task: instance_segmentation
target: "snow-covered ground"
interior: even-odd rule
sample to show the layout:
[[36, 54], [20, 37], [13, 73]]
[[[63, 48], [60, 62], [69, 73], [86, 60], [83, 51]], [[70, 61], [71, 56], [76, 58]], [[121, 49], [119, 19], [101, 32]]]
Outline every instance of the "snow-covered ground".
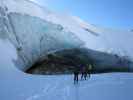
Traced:
[[75, 85], [73, 83], [73, 76], [71, 75], [67, 75], [49, 76], [29, 75], [22, 72], [15, 67], [12, 61], [18, 58], [14, 47], [8, 40], [0, 40], [0, 81], [0, 96], [1, 100], [132, 100], [133, 98], [133, 94], [132, 96], [133, 89], [132, 85], [133, 83], [133, 74], [124, 73], [120, 73], [100, 74], [92, 75], [91, 79], [89, 79], [86, 81], [79, 81], [79, 84]]

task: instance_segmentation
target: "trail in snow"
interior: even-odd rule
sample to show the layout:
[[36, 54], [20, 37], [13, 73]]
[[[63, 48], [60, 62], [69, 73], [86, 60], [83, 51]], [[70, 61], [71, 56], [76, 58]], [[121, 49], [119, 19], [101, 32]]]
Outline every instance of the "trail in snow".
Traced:
[[[45, 86], [39, 93], [36, 93], [29, 97], [27, 100], [42, 100], [43, 98], [47, 100], [53, 100], [51, 99], [55, 98], [59, 100], [83, 100], [83, 99], [85, 100], [90, 97], [88, 96], [91, 95], [92, 87], [96, 87], [95, 86], [97, 87], [93, 89], [95, 90], [99, 85], [99, 88], [102, 84], [103, 88], [107, 86], [117, 86], [115, 87], [122, 85], [124, 85], [124, 81], [120, 78], [118, 77], [115, 78], [111, 76], [111, 73], [108, 77], [108, 74], [107, 77], [103, 77], [104, 75], [103, 76], [95, 75], [92, 76], [90, 80], [89, 78], [86, 82], [85, 80], [83, 81], [79, 81], [79, 83], [75, 85], [73, 83], [73, 79], [71, 75], [65, 76], [54, 76], [57, 77], [63, 77], [61, 78], [57, 79], [55, 83], [56, 84], [52, 84], [54, 83], [54, 81], [46, 85]], [[63, 78], [64, 80], [61, 79]], [[49, 85], [50, 84], [52, 85]]]

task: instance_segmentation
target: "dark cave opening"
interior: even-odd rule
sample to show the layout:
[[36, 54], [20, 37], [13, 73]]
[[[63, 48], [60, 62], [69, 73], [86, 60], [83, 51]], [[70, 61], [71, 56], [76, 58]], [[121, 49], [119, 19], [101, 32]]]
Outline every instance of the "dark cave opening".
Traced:
[[[38, 61], [27, 70], [26, 69], [26, 73], [30, 74], [41, 75], [53, 75], [68, 74], [72, 74], [75, 68], [80, 66], [81, 65], [85, 67], [91, 64], [92, 66], [91, 74], [92, 73], [101, 73], [118, 72], [132, 72], [129, 69], [128, 64], [125, 64], [125, 62], [119, 62], [119, 60], [117, 56], [104, 53], [92, 51], [88, 52], [88, 49], [78, 48], [77, 50], [77, 48], [75, 49], [64, 50], [49, 54], [42, 60], [40, 61]], [[109, 63], [103, 65], [102, 62], [104, 62], [100, 59], [104, 56], [106, 58], [105, 60], [109, 59], [113, 59], [117, 60], [114, 64], [110, 65]], [[95, 55], [94, 58], [92, 55]], [[97, 57], [96, 59], [96, 55], [98, 55]], [[105, 62], [107, 62], [106, 60]], [[91, 56], [90, 54], [91, 53]]]

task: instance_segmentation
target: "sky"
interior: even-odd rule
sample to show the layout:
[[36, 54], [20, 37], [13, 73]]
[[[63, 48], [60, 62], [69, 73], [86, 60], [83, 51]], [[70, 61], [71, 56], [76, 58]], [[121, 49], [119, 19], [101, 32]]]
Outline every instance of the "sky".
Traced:
[[57, 12], [65, 14], [68, 14], [80, 17], [82, 19], [88, 23], [96, 25], [102, 27], [110, 28], [121, 29], [125, 29], [129, 30], [133, 29], [133, 12], [132, 14], [133, 6], [133, 0], [32, 0], [30, 1], [34, 1], [45, 7], [46, 7], [51, 10]]

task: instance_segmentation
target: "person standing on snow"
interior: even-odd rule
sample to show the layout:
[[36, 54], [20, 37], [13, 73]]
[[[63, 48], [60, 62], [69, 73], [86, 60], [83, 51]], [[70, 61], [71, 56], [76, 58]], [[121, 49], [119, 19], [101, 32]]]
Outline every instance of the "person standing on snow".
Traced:
[[90, 78], [92, 69], [92, 65], [90, 64], [88, 64], [87, 66], [87, 70], [86, 68], [87, 72], [88, 76], [89, 74], [89, 78]]
[[86, 81], [87, 77], [87, 67], [85, 65], [83, 68], [82, 66], [81, 73], [81, 80], [85, 79]]
[[78, 81], [79, 69], [80, 68], [76, 67], [74, 69], [74, 84], [78, 83]]

